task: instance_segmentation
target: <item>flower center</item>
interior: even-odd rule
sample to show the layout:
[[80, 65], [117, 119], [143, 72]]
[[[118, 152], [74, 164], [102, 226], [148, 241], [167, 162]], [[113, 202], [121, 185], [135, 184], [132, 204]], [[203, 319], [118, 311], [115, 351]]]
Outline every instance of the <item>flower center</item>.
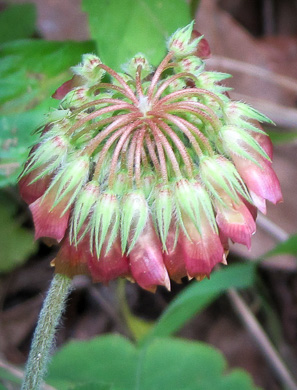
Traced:
[[146, 96], [140, 96], [139, 98], [139, 102], [138, 106], [139, 110], [143, 113], [144, 117], [146, 117], [147, 112], [151, 110], [151, 105], [148, 100], [148, 97]]

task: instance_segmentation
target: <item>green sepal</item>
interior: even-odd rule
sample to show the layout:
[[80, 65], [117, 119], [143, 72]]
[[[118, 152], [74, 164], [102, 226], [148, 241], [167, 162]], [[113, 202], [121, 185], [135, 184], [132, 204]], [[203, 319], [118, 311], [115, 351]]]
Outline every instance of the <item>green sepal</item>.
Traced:
[[122, 200], [121, 209], [121, 237], [122, 251], [124, 254], [127, 250], [127, 255], [131, 251], [139, 237], [145, 226], [147, 222], [149, 213], [149, 208], [143, 193], [140, 191], [129, 192]]
[[[267, 133], [263, 130], [256, 126], [248, 120], [245, 120], [241, 118], [237, 118], [239, 119], [236, 119], [236, 126], [241, 128], [244, 130], [253, 131], [251, 132], [259, 133], [265, 135], [267, 135]], [[231, 120], [229, 124], [234, 125], [234, 124]]]
[[239, 116], [256, 120], [261, 123], [265, 122], [274, 125], [274, 122], [265, 115], [261, 113], [257, 110], [245, 103], [241, 102], [237, 102], [231, 101], [229, 106], [226, 111], [230, 110], [231, 111], [231, 115], [232, 117], [232, 113], [237, 112], [238, 116]]
[[[54, 172], [64, 161], [69, 151], [69, 143], [66, 137], [57, 133], [51, 130], [50, 133], [45, 135], [41, 137], [40, 142], [36, 150], [32, 153], [29, 164], [27, 166], [24, 170], [20, 178], [38, 168], [43, 165], [45, 166], [42, 172], [34, 178], [30, 184], [32, 184], [36, 181], [48, 174]], [[57, 137], [59, 137], [58, 145], [55, 141], [57, 141]]]
[[91, 181], [86, 184], [79, 194], [76, 200], [72, 216], [72, 219], [70, 229], [70, 243], [74, 242], [76, 246], [81, 239], [82, 239], [86, 232], [86, 230], [81, 234], [79, 235], [81, 229], [86, 222], [88, 217], [90, 216], [91, 211], [99, 196], [99, 185], [96, 181]]
[[84, 54], [82, 57], [82, 63], [78, 65], [71, 68], [72, 72], [76, 75], [81, 76], [85, 81], [87, 86], [91, 86], [95, 84], [100, 82], [106, 72], [101, 68], [97, 66], [101, 64], [102, 64], [100, 58], [93, 54]]
[[[221, 131], [222, 138], [224, 142], [227, 147], [227, 150], [238, 153], [238, 155], [241, 155], [255, 163], [256, 165], [260, 166], [260, 164], [254, 156], [245, 149], [245, 147], [240, 145], [240, 141], [242, 140], [254, 150], [267, 160], [270, 162], [272, 161], [265, 151], [255, 139], [247, 132], [240, 128], [233, 126], [228, 126], [221, 128], [220, 133]], [[232, 134], [227, 135], [228, 130]], [[233, 137], [232, 135], [233, 132]]]
[[184, 225], [182, 216], [185, 212], [192, 221], [199, 232], [201, 234], [200, 221], [200, 217], [199, 200], [197, 196], [197, 192], [193, 184], [188, 181], [183, 179], [177, 182], [175, 186], [175, 190], [174, 192], [176, 204], [176, 209], [178, 218], [181, 225], [187, 236], [188, 234]]
[[80, 86], [74, 88], [67, 93], [60, 103], [60, 107], [64, 110], [70, 108], [76, 107], [77, 108], [82, 105], [89, 102], [90, 101], [94, 100], [94, 96], [90, 95], [90, 93], [89, 89], [84, 86]]
[[120, 197], [122, 197], [127, 191], [129, 184], [129, 179], [128, 174], [126, 170], [122, 170], [117, 173], [116, 179], [113, 186], [113, 191]]
[[120, 214], [119, 203], [115, 194], [108, 192], [104, 192], [100, 197], [95, 205], [93, 213], [90, 222], [90, 228], [91, 252], [94, 253], [94, 243], [97, 257], [99, 259], [102, 248], [108, 234], [108, 240], [106, 250], [106, 254], [110, 249], [119, 232], [120, 220]]
[[198, 76], [204, 71], [205, 63], [203, 60], [198, 57], [194, 55], [190, 56], [188, 56], [177, 61], [177, 65], [174, 68], [174, 72], [177, 73], [175, 74], [184, 72], [191, 73], [196, 76]]
[[197, 192], [197, 196], [199, 201], [200, 209], [201, 210], [202, 208], [204, 212], [213, 230], [213, 231], [218, 232], [217, 224], [216, 221], [215, 217], [212, 203], [209, 195], [207, 191], [202, 186], [202, 185], [197, 182], [194, 185], [194, 187]]
[[186, 57], [195, 53], [197, 49], [198, 44], [204, 36], [203, 35], [192, 40], [192, 33], [194, 24], [194, 20], [191, 23], [184, 27], [177, 30], [170, 38], [167, 45], [168, 51], [174, 53], [175, 57], [179, 58], [182, 57]]
[[155, 173], [151, 172], [147, 172], [142, 175], [142, 189], [145, 197], [147, 201], [149, 201], [153, 198], [153, 190], [155, 187], [157, 179]]
[[51, 122], [55, 123], [56, 122], [67, 119], [71, 115], [71, 111], [68, 109], [52, 109], [50, 112], [45, 115], [45, 119], [44, 124], [50, 123]]
[[49, 191], [51, 191], [54, 186], [57, 186], [56, 196], [52, 208], [54, 208], [66, 196], [69, 192], [73, 192], [61, 216], [67, 211], [80, 191], [85, 182], [87, 181], [89, 173], [89, 158], [85, 156], [78, 157], [72, 156], [68, 163], [59, 171], [52, 181], [49, 187], [43, 196], [45, 197]]
[[238, 194], [242, 195], [242, 196], [248, 200], [250, 200], [249, 194], [243, 181], [235, 167], [231, 162], [221, 157], [204, 157], [200, 164], [200, 175], [201, 179], [205, 186], [209, 191], [219, 202], [224, 204], [224, 200], [222, 198], [220, 194], [221, 191], [225, 192], [230, 198], [236, 202], [239, 202]]
[[163, 247], [163, 250], [166, 250], [166, 242], [170, 226], [174, 212], [174, 197], [171, 189], [167, 187], [161, 187], [156, 190], [155, 197], [154, 195], [155, 200], [153, 204], [153, 214], [159, 233]]
[[137, 69], [139, 65], [141, 68], [141, 79], [145, 78], [147, 76], [151, 73], [153, 69], [147, 58], [144, 54], [140, 53], [137, 53], [127, 64], [123, 65], [124, 72], [125, 71], [126, 72], [134, 78], [135, 78]]

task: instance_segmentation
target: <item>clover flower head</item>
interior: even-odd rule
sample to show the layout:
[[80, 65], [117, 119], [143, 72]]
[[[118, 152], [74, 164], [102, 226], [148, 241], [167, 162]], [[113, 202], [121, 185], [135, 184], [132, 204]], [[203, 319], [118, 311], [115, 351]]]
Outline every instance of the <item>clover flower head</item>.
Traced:
[[170, 289], [170, 278], [179, 283], [184, 276], [200, 280], [208, 276], [218, 263], [226, 264], [229, 239], [250, 247], [251, 236], [255, 231], [256, 209], [266, 212], [265, 200], [275, 203], [283, 200], [278, 180], [272, 167], [272, 149], [270, 140], [258, 122], [271, 122], [265, 116], [244, 103], [232, 101], [226, 93], [227, 89], [220, 82], [230, 75], [205, 70], [205, 60], [210, 54], [206, 40], [194, 30], [192, 23], [174, 33], [168, 42], [168, 52], [157, 68], [152, 67], [145, 55], [139, 53], [126, 64], [123, 73], [115, 72], [93, 54], [84, 55], [81, 64], [72, 68], [73, 78], [62, 85], [53, 96], [61, 101], [59, 110], [49, 115], [49, 121], [42, 131], [38, 142], [32, 149], [19, 181], [21, 194], [32, 212], [37, 237], [46, 237], [56, 240], [62, 245], [54, 262], [57, 272], [72, 276], [83, 273], [90, 275], [94, 281], [106, 283], [118, 277], [125, 277], [138, 283], [143, 288], [153, 292], [159, 284]]

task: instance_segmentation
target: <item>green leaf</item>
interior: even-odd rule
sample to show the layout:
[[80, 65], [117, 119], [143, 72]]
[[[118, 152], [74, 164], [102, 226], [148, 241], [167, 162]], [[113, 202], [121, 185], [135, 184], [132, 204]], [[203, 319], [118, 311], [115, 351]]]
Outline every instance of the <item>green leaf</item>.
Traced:
[[4, 9], [0, 14], [0, 43], [2, 43], [18, 39], [27, 38], [31, 37], [35, 31], [36, 15], [36, 9], [33, 4], [27, 3], [29, 4], [19, 4], [11, 5]]
[[190, 0], [189, 4], [190, 4], [191, 15], [194, 20], [196, 16], [196, 15], [200, 2], [200, 0]]
[[179, 330], [186, 322], [212, 302], [221, 294], [229, 288], [244, 288], [253, 284], [255, 272], [255, 263], [247, 263], [244, 264], [229, 266], [218, 271], [212, 274], [210, 280], [204, 280], [198, 283], [194, 281], [193, 283], [182, 292], [171, 302], [149, 334], [148, 333], [147, 338], [164, 336], [168, 336]]
[[120, 1], [116, 0], [83, 0], [83, 9], [88, 13], [91, 35], [97, 45], [97, 48], [102, 61], [117, 71], [121, 70], [121, 65], [125, 63], [136, 54], [140, 52], [146, 55], [150, 62], [154, 65], [158, 65], [164, 54], [166, 49], [166, 41], [172, 33], [179, 28], [187, 25], [191, 20], [189, 7], [185, 0], [124, 0]]
[[72, 387], [69, 387], [69, 390], [111, 390], [113, 389], [112, 385], [108, 384], [96, 383], [87, 383], [85, 384]]
[[18, 222], [14, 219], [15, 209], [15, 205], [9, 198], [9, 197], [0, 192], [0, 218], [1, 222], [0, 227], [0, 272], [7, 272], [24, 262], [28, 256], [32, 254], [36, 251], [37, 247], [34, 241], [34, 236], [32, 232], [20, 226]]
[[266, 258], [278, 255], [288, 254], [292, 255], [297, 256], [297, 234], [295, 234], [291, 236], [285, 241], [280, 243], [273, 249], [265, 254], [260, 257], [262, 258]]
[[94, 51], [94, 45], [89, 42], [52, 42], [40, 40], [24, 40], [8, 43], [1, 46], [0, 53], [0, 170], [0, 187], [15, 184], [22, 165], [28, 154], [28, 147], [32, 145], [37, 136], [31, 132], [44, 123], [44, 116], [50, 109], [58, 106], [58, 101], [50, 97], [60, 85], [71, 77], [69, 68], [81, 61], [82, 53]]
[[252, 390], [256, 389], [248, 375], [241, 370], [234, 370], [226, 372], [226, 362], [222, 355], [212, 347], [200, 342], [194, 342], [171, 339], [155, 339], [150, 343], [138, 348], [122, 337], [118, 336], [104, 336], [85, 342], [71, 342], [53, 357], [48, 382], [60, 390], [69, 389], [72, 384], [81, 384], [99, 380], [112, 386], [113, 390], [162, 390], [166, 389], [177, 390], [207, 390], [211, 389], [220, 390]]
[[270, 130], [272, 129], [265, 129], [271, 139], [271, 141], [275, 144], [284, 144], [288, 143], [289, 144], [297, 139], [297, 129], [292, 129], [289, 131], [286, 129]]
[[21, 384], [21, 380], [10, 372], [6, 368], [0, 367], [0, 390], [5, 389], [3, 390], [7, 390], [7, 388], [5, 387], [1, 387], [1, 382], [9, 382], [15, 384]]

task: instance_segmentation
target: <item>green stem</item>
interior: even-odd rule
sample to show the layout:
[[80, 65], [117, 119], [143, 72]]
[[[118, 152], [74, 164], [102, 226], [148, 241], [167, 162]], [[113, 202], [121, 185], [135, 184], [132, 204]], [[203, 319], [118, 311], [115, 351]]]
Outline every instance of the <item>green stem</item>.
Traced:
[[50, 356], [51, 349], [54, 341], [55, 331], [64, 309], [66, 300], [70, 292], [71, 286], [71, 279], [68, 277], [57, 273], [53, 279], [41, 311], [36, 329], [34, 334], [30, 352], [26, 368], [24, 381], [21, 390], [39, 390], [46, 372], [47, 366]]

